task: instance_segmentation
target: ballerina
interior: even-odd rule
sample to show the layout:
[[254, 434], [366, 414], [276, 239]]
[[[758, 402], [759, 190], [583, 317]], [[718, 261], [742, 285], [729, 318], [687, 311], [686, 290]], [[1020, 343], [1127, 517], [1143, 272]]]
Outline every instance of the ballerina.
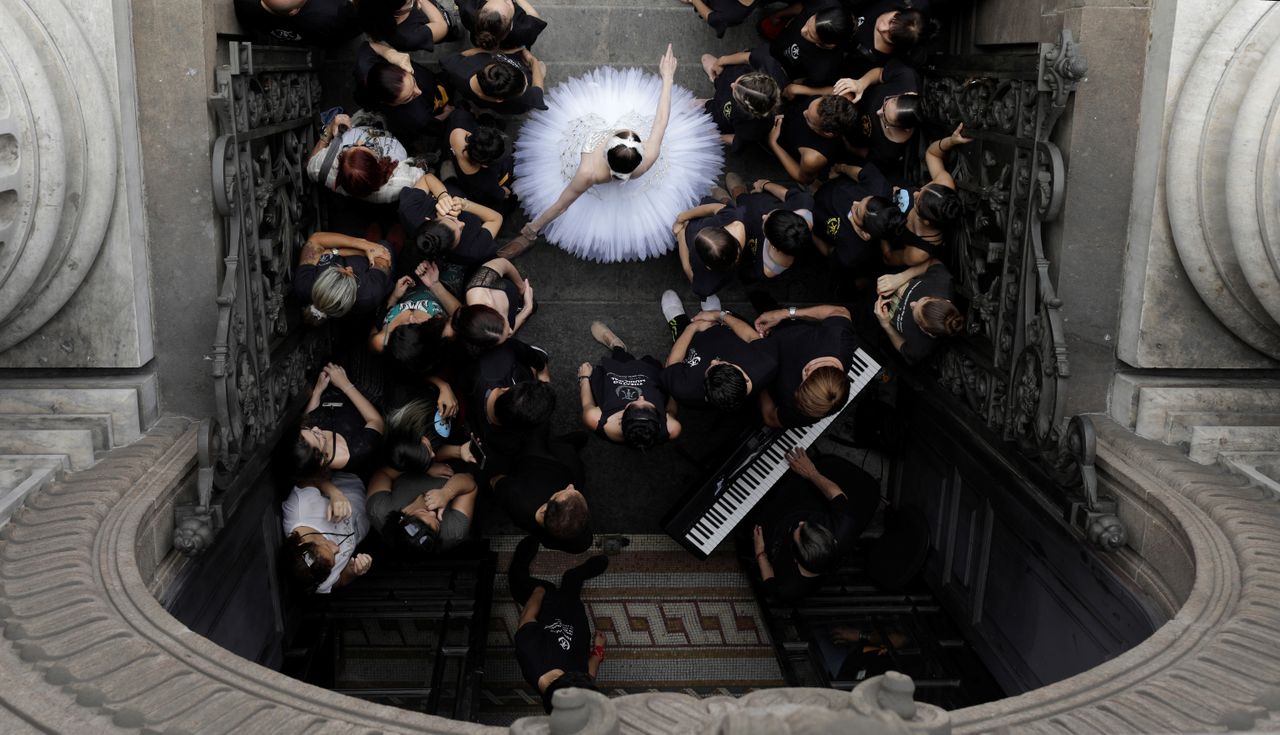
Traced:
[[[724, 162], [718, 134], [712, 119], [695, 104], [691, 93], [673, 84], [677, 62], [670, 45], [659, 63], [660, 79], [637, 69], [618, 70], [604, 66], [552, 89], [547, 101], [549, 109], [533, 113], [520, 132], [515, 147], [515, 191], [531, 220], [501, 252], [510, 259], [526, 250], [545, 228], [546, 238], [572, 254], [602, 263], [642, 259], [667, 253], [674, 244], [669, 225], [678, 213], [695, 204], [714, 182]], [[636, 130], [649, 129], [644, 139]]]

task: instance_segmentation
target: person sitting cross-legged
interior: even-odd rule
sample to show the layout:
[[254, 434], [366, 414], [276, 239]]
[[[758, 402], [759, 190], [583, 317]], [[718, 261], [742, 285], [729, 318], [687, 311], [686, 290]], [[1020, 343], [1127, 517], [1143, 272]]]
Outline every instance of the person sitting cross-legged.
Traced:
[[768, 390], [760, 392], [760, 405], [764, 424], [776, 428], [789, 428], [806, 426], [842, 410], [849, 396], [848, 372], [854, 354], [859, 344], [849, 312], [845, 307], [833, 305], [769, 309], [755, 320], [756, 331], [764, 337], [757, 346], [770, 352], [778, 362], [778, 369]]
[[512, 463], [506, 474], [496, 474], [490, 479], [494, 494], [513, 523], [534, 536], [546, 547], [571, 553], [582, 553], [592, 546], [589, 508], [585, 497], [578, 487], [584, 483], [584, 468], [578, 453], [581, 445], [565, 439], [532, 442]]
[[777, 116], [768, 140], [769, 147], [790, 178], [807, 187], [821, 178], [842, 153], [843, 145], [841, 136], [851, 127], [855, 118], [855, 106], [845, 98], [837, 95], [827, 95], [819, 97], [800, 98], [781, 115]]
[[344, 586], [370, 570], [373, 561], [368, 554], [355, 555], [355, 549], [368, 533], [369, 521], [365, 511], [365, 490], [360, 478], [348, 472], [335, 472], [325, 477], [301, 482], [294, 487], [282, 506], [282, 524], [286, 538], [281, 548], [282, 563], [311, 593], [328, 594], [335, 588]]
[[669, 289], [662, 296], [663, 314], [671, 327], [674, 343], [660, 377], [660, 384], [670, 397], [683, 404], [729, 410], [737, 408], [753, 393], [764, 390], [772, 381], [777, 368], [776, 360], [766, 351], [751, 346], [761, 338], [752, 325], [726, 310], [699, 313], [690, 321], [677, 294]]
[[475, 506], [477, 483], [470, 473], [454, 473], [446, 464], [433, 464], [429, 470], [402, 473], [389, 466], [375, 471], [369, 483], [366, 505], [370, 524], [387, 541], [389, 546], [407, 556], [420, 555], [449, 550], [465, 540], [469, 533]]
[[591, 324], [592, 337], [612, 351], [596, 367], [585, 361], [578, 370], [583, 425], [600, 436], [614, 442], [645, 450], [677, 437], [681, 429], [679, 421], [674, 417], [675, 405], [660, 386], [661, 364], [651, 356], [637, 358], [627, 351], [626, 345], [602, 321]]
[[608, 567], [608, 556], [598, 555], [563, 573], [559, 587], [547, 581], [530, 576], [530, 566], [540, 545], [535, 537], [527, 537], [516, 547], [508, 574], [508, 582], [513, 599], [522, 607], [513, 641], [517, 660], [522, 676], [541, 696], [544, 708], [549, 714], [553, 708], [555, 691], [570, 687], [596, 690], [596, 675], [605, 656], [605, 636], [597, 630], [589, 648], [590, 620], [581, 599], [581, 589], [585, 582], [603, 573]]

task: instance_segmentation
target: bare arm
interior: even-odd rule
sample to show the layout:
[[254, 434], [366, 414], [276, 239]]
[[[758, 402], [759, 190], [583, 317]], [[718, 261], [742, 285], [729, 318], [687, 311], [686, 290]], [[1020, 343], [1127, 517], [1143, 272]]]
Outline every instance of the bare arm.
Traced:
[[488, 207], [468, 199], [462, 199], [463, 204], [462, 211], [476, 215], [481, 219], [483, 228], [487, 230], [493, 237], [497, 237], [498, 233], [501, 228], [503, 221], [503, 216], [496, 211]]
[[697, 324], [691, 322], [682, 332], [673, 345], [666, 360], [665, 365], [670, 366], [674, 365], [683, 361], [694, 336], [700, 331]]
[[370, 39], [369, 44], [370, 48], [379, 56], [388, 62], [403, 69], [413, 75], [413, 70], [410, 56], [408, 53], [400, 52], [385, 43]]
[[726, 205], [719, 203], [712, 203], [698, 206], [687, 210], [677, 216], [676, 223], [681, 223], [688, 222], [692, 220], [713, 215], [723, 209]]
[[758, 340], [760, 336], [751, 324], [731, 313], [722, 312], [723, 323], [729, 327], [740, 340], [749, 343]]
[[583, 425], [589, 429], [594, 430], [598, 424], [602, 415], [601, 409], [597, 406], [592, 393], [589, 379], [594, 369], [590, 363], [584, 362], [578, 370], [578, 381], [580, 389], [580, 400], [582, 409], [581, 418]]
[[526, 0], [516, 0], [516, 4], [524, 10], [527, 15], [540, 18], [541, 17], [535, 8]]
[[401, 473], [393, 468], [385, 466], [375, 471], [370, 478], [366, 496], [370, 498], [379, 493], [384, 492], [390, 492], [393, 482]]
[[945, 165], [945, 153], [956, 146], [970, 143], [973, 139], [963, 135], [964, 126], [962, 122], [949, 137], [932, 142], [926, 150], [926, 159], [932, 183], [942, 185], [952, 189], [956, 188], [955, 182]]
[[588, 167], [589, 159], [596, 151], [584, 153], [578, 170], [569, 184], [554, 203], [545, 211], [527, 225], [526, 229], [531, 228], [535, 233], [540, 231], [550, 222], [561, 214], [595, 183]]
[[874, 313], [881, 327], [889, 338], [895, 350], [901, 352], [902, 348], [905, 343], [905, 339], [896, 329], [892, 324], [890, 301], [889, 297], [882, 296], [877, 299], [874, 305]]
[[385, 432], [385, 426], [383, 416], [354, 385], [347, 377], [343, 368], [331, 362], [324, 369], [329, 375], [331, 384], [343, 392], [350, 400], [366, 423], [365, 426], [374, 430], [381, 434]]
[[648, 139], [644, 143], [644, 159], [632, 174], [633, 179], [639, 177], [649, 170], [660, 154], [662, 141], [669, 121], [674, 75], [677, 63], [673, 53], [670, 43], [659, 65], [663, 85], [659, 103]]

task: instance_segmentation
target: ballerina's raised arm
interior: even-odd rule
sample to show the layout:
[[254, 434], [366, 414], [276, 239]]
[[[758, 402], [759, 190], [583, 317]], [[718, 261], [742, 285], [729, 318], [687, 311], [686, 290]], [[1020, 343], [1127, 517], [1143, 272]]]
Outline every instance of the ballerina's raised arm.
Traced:
[[[593, 150], [583, 152], [581, 162], [574, 176], [554, 203], [521, 229], [520, 235], [508, 242], [497, 254], [502, 257], [513, 258], [521, 254], [530, 247], [543, 228], [567, 209], [583, 194], [594, 185], [610, 181], [614, 176], [606, 159], [606, 148], [613, 139], [611, 136]], [[637, 178], [650, 169], [660, 153], [662, 140], [670, 117], [671, 97], [677, 61], [673, 53], [672, 47], [670, 43], [659, 64], [663, 87], [652, 127], [647, 140], [643, 142], [642, 160], [626, 178]]]

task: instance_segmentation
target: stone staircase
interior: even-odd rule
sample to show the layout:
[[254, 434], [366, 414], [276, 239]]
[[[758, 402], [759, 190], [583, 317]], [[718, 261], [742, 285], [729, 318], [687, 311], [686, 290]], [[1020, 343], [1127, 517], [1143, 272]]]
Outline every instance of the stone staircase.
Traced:
[[1120, 373], [1115, 378], [1112, 390], [1111, 416], [1142, 437], [1185, 448], [1190, 459], [1201, 464], [1220, 464], [1261, 484], [1280, 494], [1280, 378], [1168, 377]]
[[158, 417], [159, 408], [156, 376], [146, 374], [74, 378], [0, 378], [0, 525], [4, 524], [26, 496], [56, 479], [60, 473], [88, 470], [106, 450], [134, 443]]

